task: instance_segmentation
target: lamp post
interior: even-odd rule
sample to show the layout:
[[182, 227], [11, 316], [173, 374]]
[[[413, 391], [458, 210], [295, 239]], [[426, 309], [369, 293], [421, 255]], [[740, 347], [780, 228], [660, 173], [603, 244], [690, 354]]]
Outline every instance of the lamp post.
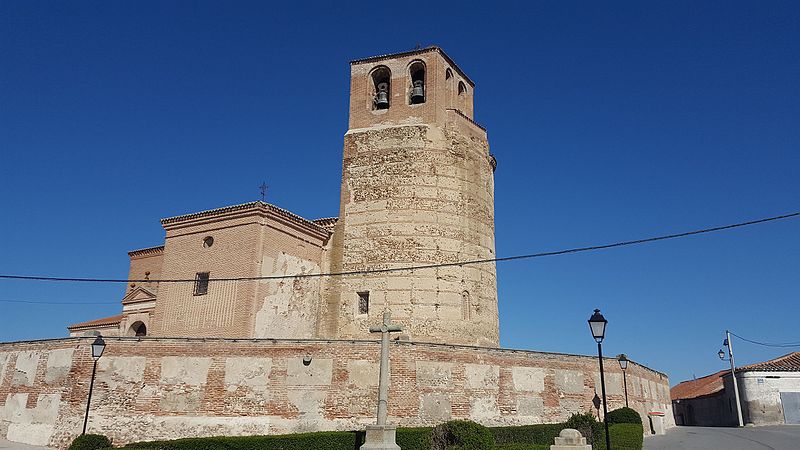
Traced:
[[625, 406], [628, 407], [628, 396], [626, 376], [626, 371], [628, 363], [628, 360], [625, 354], [619, 354], [618, 357], [618, 361], [623, 373], [623, 378], [625, 398]]
[[736, 401], [738, 418], [739, 427], [744, 427], [740, 398], [738, 388], [738, 383], [736, 379], [734, 358], [730, 336], [730, 332], [726, 330], [726, 338], [723, 342], [723, 346], [727, 346], [729, 359], [725, 360], [725, 352], [721, 349], [719, 350], [718, 355], [721, 360], [730, 362], [733, 387]]
[[99, 334], [91, 346], [92, 357], [94, 361], [89, 391], [88, 395], [87, 404], [82, 434], [86, 434], [91, 399], [96, 371], [97, 363], [104, 351], [106, 344]]
[[604, 377], [603, 359], [602, 352], [602, 342], [604, 338], [607, 321], [600, 312], [600, 309], [595, 309], [593, 314], [588, 321], [592, 335], [598, 345], [598, 353], [600, 373], [601, 383], [601, 390], [604, 416], [603, 419], [605, 430], [606, 449], [611, 450], [610, 436], [607, 418], [607, 401]]

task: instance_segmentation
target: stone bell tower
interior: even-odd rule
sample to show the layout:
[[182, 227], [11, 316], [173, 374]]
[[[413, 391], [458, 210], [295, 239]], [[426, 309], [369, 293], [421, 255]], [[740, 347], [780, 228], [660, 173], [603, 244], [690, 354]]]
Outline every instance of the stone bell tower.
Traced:
[[[495, 161], [489, 152], [486, 131], [473, 120], [474, 83], [439, 47], [428, 48], [352, 61], [349, 128], [345, 136], [340, 211], [331, 246], [331, 272], [348, 272], [436, 264], [495, 257], [493, 182]], [[319, 336], [370, 339], [368, 328], [378, 322], [387, 308], [411, 341], [491, 346], [499, 346], [498, 312], [495, 263], [335, 277], [328, 280], [320, 322]]]

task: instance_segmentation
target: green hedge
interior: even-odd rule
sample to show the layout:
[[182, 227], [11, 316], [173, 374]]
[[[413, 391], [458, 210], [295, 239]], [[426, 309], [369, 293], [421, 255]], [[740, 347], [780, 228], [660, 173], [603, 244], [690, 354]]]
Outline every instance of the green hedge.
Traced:
[[[611, 442], [613, 450], [642, 450], [643, 446], [643, 428], [641, 424], [614, 424], [609, 426], [609, 430], [611, 437]], [[604, 430], [601, 430], [598, 441], [594, 447], [598, 450], [606, 450]]]
[[353, 432], [316, 432], [287, 435], [259, 436], [221, 437], [199, 438], [190, 438], [167, 441], [144, 442], [126, 445], [124, 449], [157, 450], [300, 450], [316, 449], [343, 450], [353, 450], [357, 448], [357, 434]]
[[474, 422], [466, 420], [452, 420], [439, 425], [431, 431], [431, 450], [493, 450], [495, 442], [491, 431], [486, 427]]
[[[122, 448], [142, 450], [305, 450], [314, 449], [337, 450], [356, 450], [363, 442], [364, 432], [317, 432], [287, 435], [195, 438], [156, 442], [145, 442], [130, 444]], [[568, 428], [567, 423], [498, 427], [488, 428], [495, 441], [494, 447], [473, 447], [476, 448], [493, 448], [499, 450], [547, 450], [562, 429]], [[643, 429], [641, 424], [620, 423], [609, 425], [613, 450], [641, 450], [643, 446]], [[404, 450], [430, 450], [432, 428], [422, 427], [418, 428], [398, 428], [396, 442]], [[601, 423], [595, 422], [596, 431], [594, 448], [598, 450], [605, 449], [604, 429]]]
[[496, 445], [517, 444], [533, 444], [548, 445], [553, 444], [554, 438], [558, 436], [561, 430], [565, 428], [564, 424], [539, 424], [535, 425], [495, 427], [490, 428], [494, 436]]
[[640, 416], [634, 409], [628, 407], [624, 407], [608, 412], [608, 419], [609, 425], [614, 424], [626, 423], [633, 424], [642, 424], [642, 420]]
[[67, 450], [97, 450], [109, 447], [111, 446], [111, 441], [106, 436], [94, 434], [86, 434], [76, 437]]

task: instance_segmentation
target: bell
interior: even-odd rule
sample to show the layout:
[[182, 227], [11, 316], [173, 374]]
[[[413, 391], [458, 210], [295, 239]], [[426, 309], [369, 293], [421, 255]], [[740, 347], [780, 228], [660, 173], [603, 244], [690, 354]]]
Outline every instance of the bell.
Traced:
[[375, 95], [375, 103], [376, 109], [386, 109], [389, 107], [388, 90], [388, 83], [379, 83], [377, 87], [377, 91]]
[[411, 98], [413, 104], [415, 104], [424, 102], [424, 86], [422, 80], [415, 80], [413, 83]]

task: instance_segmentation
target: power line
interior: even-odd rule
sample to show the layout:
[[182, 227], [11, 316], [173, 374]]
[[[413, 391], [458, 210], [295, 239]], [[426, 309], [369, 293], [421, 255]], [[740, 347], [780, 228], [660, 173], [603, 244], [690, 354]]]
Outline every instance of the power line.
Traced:
[[[325, 273], [318, 273], [248, 277], [219, 278], [209, 279], [210, 282], [231, 281], [249, 281], [348, 276], [354, 276], [425, 269], [461, 266], [488, 263], [510, 261], [593, 251], [660, 241], [726, 230], [792, 218], [800, 216], [800, 211], [787, 214], [727, 225], [641, 239], [624, 241], [616, 243], [573, 248], [554, 251], [512, 256], [506, 257], [469, 260], [457, 262], [431, 264], [391, 268]], [[195, 279], [129, 279], [58, 277], [16, 275], [0, 274], [0, 279], [39, 281], [68, 282], [119, 283], [170, 283], [195, 282]]]
[[748, 339], [740, 336], [730, 331], [730, 334], [744, 341], [754, 344], [769, 347], [783, 348], [787, 348], [800, 347], [800, 342], [776, 343], [766, 343]]
[[48, 301], [21, 300], [0, 299], [0, 303], [10, 303], [31, 304], [54, 305], [114, 305], [119, 304], [119, 301], [107, 302], [82, 302], [64, 301], [60, 302]]

